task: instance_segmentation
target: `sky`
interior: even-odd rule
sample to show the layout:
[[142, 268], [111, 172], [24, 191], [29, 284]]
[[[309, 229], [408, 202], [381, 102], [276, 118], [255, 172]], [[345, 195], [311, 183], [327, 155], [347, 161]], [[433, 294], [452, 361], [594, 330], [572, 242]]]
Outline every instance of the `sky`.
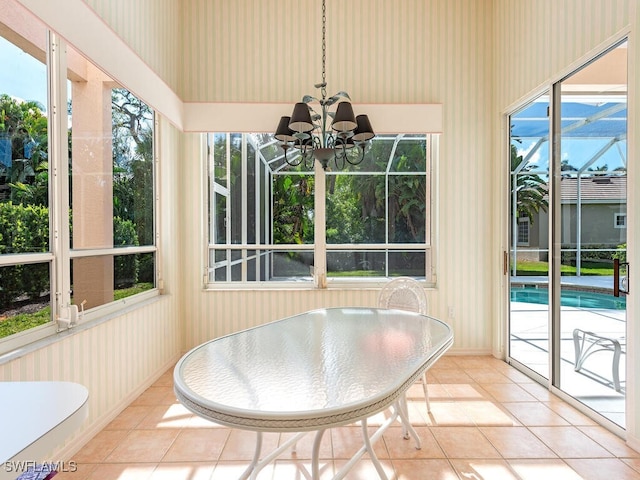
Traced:
[[46, 66], [0, 36], [0, 93], [5, 93], [15, 98], [21, 99], [29, 101], [34, 100], [40, 103], [46, 110], [47, 100], [47, 87]]

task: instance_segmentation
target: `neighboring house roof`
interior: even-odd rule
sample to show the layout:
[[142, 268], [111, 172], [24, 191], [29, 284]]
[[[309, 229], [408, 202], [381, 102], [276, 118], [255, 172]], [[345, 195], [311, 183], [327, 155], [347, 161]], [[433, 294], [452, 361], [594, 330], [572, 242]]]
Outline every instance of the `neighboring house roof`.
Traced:
[[[627, 193], [627, 175], [621, 175], [617, 176], [609, 175], [600, 175], [589, 177], [580, 177], [580, 193], [582, 201], [593, 202], [597, 202], [626, 201]], [[578, 180], [576, 177], [563, 177], [561, 185], [561, 201], [576, 201]]]

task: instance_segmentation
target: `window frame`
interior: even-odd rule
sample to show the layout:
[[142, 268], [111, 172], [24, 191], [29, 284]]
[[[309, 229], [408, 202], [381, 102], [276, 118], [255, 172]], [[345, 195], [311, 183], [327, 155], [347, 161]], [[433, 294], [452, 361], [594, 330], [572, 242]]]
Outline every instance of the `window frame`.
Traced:
[[[212, 198], [213, 193], [227, 187], [216, 185], [211, 176], [213, 170], [210, 159], [214, 158], [207, 138], [215, 133], [202, 133], [202, 148], [205, 153], [201, 156], [203, 176], [204, 198], [204, 223], [207, 233], [205, 237], [203, 254], [204, 260], [203, 289], [208, 290], [241, 289], [271, 289], [275, 288], [294, 289], [327, 288], [361, 288], [365, 286], [379, 286], [395, 275], [362, 277], [355, 276], [315, 278], [312, 265], [308, 276], [297, 277], [293, 280], [247, 280], [243, 272], [243, 280], [216, 280], [212, 278], [212, 270], [221, 265], [212, 260], [214, 250], [240, 251], [242, 258], [226, 262], [240, 264], [244, 261], [243, 252], [263, 250], [271, 252], [297, 252], [313, 250], [314, 256], [322, 256], [326, 260], [328, 252], [352, 251], [373, 251], [384, 252], [388, 257], [389, 252], [397, 251], [416, 250], [425, 251], [425, 275], [415, 278], [427, 287], [436, 287], [435, 238], [435, 220], [437, 216], [437, 204], [434, 194], [436, 182], [436, 169], [439, 152], [439, 133], [420, 134], [426, 136], [426, 165], [425, 169], [426, 185], [425, 197], [427, 202], [425, 225], [425, 241], [421, 243], [388, 243], [372, 243], [350, 244], [319, 242], [304, 244], [247, 244], [245, 237], [241, 243], [232, 243], [216, 244], [211, 241], [213, 231]], [[392, 172], [391, 175], [419, 174], [414, 172]], [[246, 166], [243, 158], [243, 177], [242, 181], [246, 182]], [[387, 175], [387, 183], [390, 176], [387, 168], [387, 172], [378, 172], [377, 175]], [[314, 164], [314, 175], [323, 170]], [[243, 146], [246, 142], [246, 135], [243, 134]], [[331, 174], [340, 175], [344, 172], [336, 172]], [[388, 274], [388, 263], [385, 268]], [[318, 207], [318, 199], [314, 206]], [[323, 227], [322, 233], [326, 235]]]
[[[614, 215], [614, 228], [617, 229], [626, 229], [627, 227], [627, 213], [625, 212], [615, 212]], [[623, 218], [623, 224], [619, 223], [619, 219]]]
[[[517, 221], [518, 221], [518, 225], [517, 236], [518, 234], [517, 243], [518, 246], [530, 246], [530, 234], [531, 222], [529, 217], [519, 217]], [[526, 239], [523, 239], [521, 233], [525, 233], [522, 229], [526, 229]]]
[[[152, 135], [152, 191], [153, 224], [152, 229], [153, 241], [152, 245], [117, 247], [94, 249], [72, 249], [70, 245], [69, 211], [70, 205], [69, 178], [70, 166], [68, 150], [67, 77], [67, 44], [63, 39], [47, 28], [39, 25], [46, 37], [47, 100], [46, 111], [48, 127], [49, 252], [0, 255], [0, 267], [25, 264], [48, 263], [50, 275], [49, 303], [51, 312], [49, 321], [42, 325], [0, 338], [0, 355], [8, 358], [30, 345], [36, 345], [43, 341], [50, 342], [71, 334], [75, 327], [87, 328], [111, 315], [122, 313], [126, 309], [160, 295], [159, 224], [159, 158], [158, 149], [160, 144], [158, 123], [154, 109], [149, 105], [153, 117], [151, 121]], [[69, 327], [57, 319], [67, 317], [71, 302], [71, 273], [73, 260], [90, 256], [111, 256], [136, 255], [150, 253], [154, 255], [153, 287], [142, 292], [96, 306], [84, 312], [79, 305], [80, 314], [74, 325]], [[6, 42], [16, 43], [5, 38]]]

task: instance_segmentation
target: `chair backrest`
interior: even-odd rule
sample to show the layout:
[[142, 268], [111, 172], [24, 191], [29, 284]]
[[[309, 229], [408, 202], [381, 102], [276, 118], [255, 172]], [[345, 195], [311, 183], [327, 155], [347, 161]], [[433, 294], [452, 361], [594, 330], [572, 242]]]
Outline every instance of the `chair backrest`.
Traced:
[[425, 314], [427, 313], [427, 299], [423, 287], [414, 279], [407, 277], [398, 277], [385, 284], [381, 290], [378, 299], [378, 305], [383, 308], [407, 310]]

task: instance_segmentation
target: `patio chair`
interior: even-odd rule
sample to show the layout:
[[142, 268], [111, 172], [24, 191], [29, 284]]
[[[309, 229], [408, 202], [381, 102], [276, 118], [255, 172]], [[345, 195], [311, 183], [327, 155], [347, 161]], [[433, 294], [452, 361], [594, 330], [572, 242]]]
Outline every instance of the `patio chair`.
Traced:
[[[385, 284], [379, 293], [378, 302], [379, 307], [384, 308], [411, 311], [423, 314], [427, 314], [427, 299], [423, 287], [416, 280], [406, 277], [398, 277]], [[420, 381], [422, 384], [428, 413], [430, 413], [430, 405], [427, 386], [426, 371]], [[401, 403], [408, 418], [406, 391]], [[408, 430], [403, 421], [403, 431], [405, 438], [408, 438]]]

